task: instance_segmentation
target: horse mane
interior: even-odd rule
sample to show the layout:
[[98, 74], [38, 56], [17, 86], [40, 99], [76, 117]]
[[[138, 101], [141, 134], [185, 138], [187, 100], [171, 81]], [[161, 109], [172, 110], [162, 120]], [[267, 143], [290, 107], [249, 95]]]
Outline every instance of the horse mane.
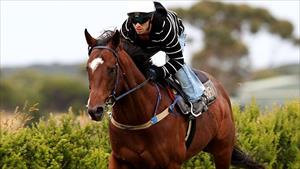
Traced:
[[[124, 51], [129, 57], [133, 62], [134, 66], [136, 66], [139, 71], [144, 75], [142, 76], [146, 76], [146, 71], [145, 66], [146, 66], [144, 62], [146, 62], [141, 59], [142, 58], [141, 56], [137, 57], [133, 57], [129, 52], [128, 45], [126, 45], [124, 46], [123, 44], [125, 40], [121, 35], [120, 39], [121, 49], [125, 50]], [[96, 38], [97, 41], [96, 46], [106, 46], [108, 43], [112, 38], [116, 31], [116, 29], [112, 30], [103, 30], [101, 34], [101, 35]]]
[[[146, 72], [148, 68], [152, 65], [152, 61], [149, 59], [148, 59], [141, 55], [133, 55], [132, 51], [131, 53], [130, 50], [130, 46], [128, 45], [124, 45], [124, 43], [125, 39], [121, 36], [121, 47], [133, 61], [133, 62], [135, 65], [144, 76], [146, 76]], [[96, 38], [97, 41], [96, 46], [106, 46], [113, 36], [116, 31], [116, 29], [112, 30], [103, 30], [101, 34], [101, 35]]]
[[100, 36], [96, 38], [97, 42], [97, 46], [103, 46], [107, 45], [107, 44], [110, 40], [114, 34], [116, 30], [104, 30]]

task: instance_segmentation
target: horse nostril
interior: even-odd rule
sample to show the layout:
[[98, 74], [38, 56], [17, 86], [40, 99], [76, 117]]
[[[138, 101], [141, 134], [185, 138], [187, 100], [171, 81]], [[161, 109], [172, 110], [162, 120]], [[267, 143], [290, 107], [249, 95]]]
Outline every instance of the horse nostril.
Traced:
[[102, 106], [97, 107], [96, 109], [94, 108], [90, 108], [88, 109], [88, 113], [90, 116], [92, 120], [98, 121], [102, 120], [104, 109], [104, 107]]
[[88, 113], [92, 119], [95, 119], [95, 111], [91, 109], [88, 109]]
[[103, 113], [104, 109], [103, 107], [97, 107], [97, 108], [96, 112], [99, 113]]

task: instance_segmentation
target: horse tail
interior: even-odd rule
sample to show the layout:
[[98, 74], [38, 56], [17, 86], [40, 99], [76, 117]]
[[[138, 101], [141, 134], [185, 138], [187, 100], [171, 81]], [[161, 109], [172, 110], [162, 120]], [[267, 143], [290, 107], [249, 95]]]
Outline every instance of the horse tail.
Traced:
[[265, 167], [252, 159], [251, 157], [244, 152], [237, 146], [235, 145], [232, 153], [231, 164], [235, 166], [250, 169], [265, 169]]

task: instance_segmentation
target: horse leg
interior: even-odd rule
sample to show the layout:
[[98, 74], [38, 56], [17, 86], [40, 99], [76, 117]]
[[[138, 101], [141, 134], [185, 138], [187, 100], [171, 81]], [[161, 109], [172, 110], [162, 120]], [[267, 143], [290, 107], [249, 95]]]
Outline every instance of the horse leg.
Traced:
[[209, 143], [205, 149], [205, 151], [209, 152], [210, 153], [214, 156], [214, 160], [216, 169], [229, 169], [231, 162], [232, 153], [234, 145], [234, 128], [230, 129], [228, 129], [223, 132], [224, 131], [220, 130], [219, 134]]
[[224, 135], [220, 135], [224, 137], [222, 137], [216, 138], [210, 143], [208, 145], [206, 148], [214, 157], [214, 158], [216, 169], [229, 169], [231, 162], [231, 158], [233, 149], [234, 141], [234, 128], [233, 131], [228, 133]]
[[109, 159], [109, 164], [108, 169], [132, 169], [133, 167], [129, 164], [116, 158], [113, 154], [114, 153], [111, 153]]
[[232, 149], [231, 147], [228, 147], [222, 150], [218, 150], [221, 151], [213, 154], [214, 158], [215, 165], [216, 169], [229, 169], [231, 163], [231, 159]]
[[181, 169], [181, 164], [179, 164], [175, 162], [171, 162], [167, 167], [166, 169]]

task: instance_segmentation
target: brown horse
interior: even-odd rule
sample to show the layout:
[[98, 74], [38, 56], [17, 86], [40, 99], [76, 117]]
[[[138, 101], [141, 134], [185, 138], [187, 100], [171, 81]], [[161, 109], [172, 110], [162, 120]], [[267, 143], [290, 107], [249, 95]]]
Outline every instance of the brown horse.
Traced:
[[109, 133], [112, 150], [109, 160], [109, 169], [179, 169], [184, 162], [202, 150], [211, 153], [214, 158], [215, 165], [217, 169], [228, 169], [231, 163], [235, 164], [248, 168], [264, 168], [251, 160], [234, 146], [235, 142], [235, 129], [230, 101], [229, 98], [221, 84], [211, 76], [206, 74], [216, 87], [218, 95], [214, 103], [209, 106], [209, 110], [201, 115], [196, 120], [197, 125], [194, 137], [188, 149], [185, 144], [185, 138], [188, 126], [186, 118], [175, 111], [175, 113], [169, 113], [168, 108], [172, 102], [166, 90], [159, 86], [154, 82], [147, 80], [123, 48], [118, 30], [111, 36], [95, 39], [85, 30], [86, 39], [89, 46], [89, 58], [87, 62], [87, 70], [89, 79], [90, 91], [88, 105], [88, 112], [93, 120], [100, 121], [107, 105], [112, 105], [113, 109], [109, 126]]

